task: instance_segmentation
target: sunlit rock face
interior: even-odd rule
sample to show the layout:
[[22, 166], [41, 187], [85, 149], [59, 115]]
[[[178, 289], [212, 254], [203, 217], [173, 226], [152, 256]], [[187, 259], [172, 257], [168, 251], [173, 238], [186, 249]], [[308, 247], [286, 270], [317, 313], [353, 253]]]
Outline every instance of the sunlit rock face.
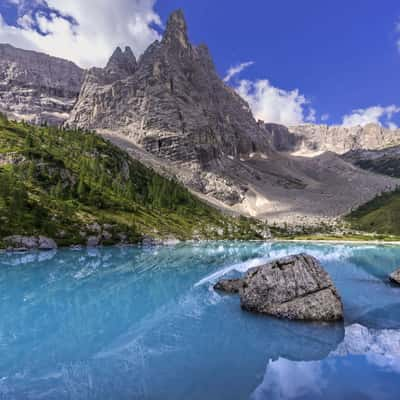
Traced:
[[368, 150], [391, 146], [395, 145], [400, 143], [400, 130], [397, 129], [393, 130], [385, 128], [377, 124], [370, 123], [364, 126], [353, 126], [355, 127], [319, 125], [308, 124], [290, 127], [286, 130], [282, 127], [280, 134], [284, 140], [292, 140], [292, 144], [289, 149], [291, 151], [331, 151], [340, 154], [353, 150], [364, 149]]
[[325, 150], [332, 148], [325, 143], [339, 141], [332, 132], [332, 140], [319, 133], [317, 145], [312, 138], [277, 124], [266, 124], [255, 120], [247, 103], [231, 88], [226, 85], [217, 74], [206, 45], [196, 46], [190, 43], [185, 18], [180, 10], [170, 16], [162, 41], [155, 41], [137, 61], [129, 50], [116, 49], [105, 69], [94, 68], [87, 72], [79, 98], [67, 122], [71, 126], [95, 130], [124, 149], [133, 145], [139, 147], [147, 160], [149, 154], [157, 159], [148, 159], [149, 166], [163, 164], [162, 173], [169, 174], [219, 206], [232, 208], [236, 212], [277, 222], [284, 221], [295, 224], [318, 224], [321, 219], [334, 218], [371, 199], [378, 193], [395, 186], [397, 182], [358, 170], [332, 153], [311, 159], [293, 157], [289, 154], [305, 146]]
[[88, 72], [78, 101], [69, 119], [68, 124], [84, 128], [97, 129], [107, 129], [122, 132], [149, 151], [174, 162], [196, 163], [205, 166], [220, 158], [225, 154], [235, 157], [241, 154], [248, 154], [257, 150], [266, 151], [269, 146], [262, 128], [254, 119], [247, 103], [243, 100], [230, 88], [224, 84], [217, 74], [206, 45], [193, 46], [189, 41], [186, 23], [182, 11], [177, 11], [170, 16], [163, 39], [152, 44], [135, 64], [133, 54], [128, 68], [117, 68], [121, 73], [115, 73], [115, 68], [110, 68], [110, 64], [124, 64], [125, 54], [118, 48], [104, 70], [92, 69]]
[[53, 57], [40, 53], [18, 49], [8, 44], [0, 44], [0, 111], [15, 119], [28, 121], [39, 124], [44, 122], [54, 125], [60, 125], [67, 119], [79, 93], [83, 78], [84, 71], [73, 63], [69, 61]]

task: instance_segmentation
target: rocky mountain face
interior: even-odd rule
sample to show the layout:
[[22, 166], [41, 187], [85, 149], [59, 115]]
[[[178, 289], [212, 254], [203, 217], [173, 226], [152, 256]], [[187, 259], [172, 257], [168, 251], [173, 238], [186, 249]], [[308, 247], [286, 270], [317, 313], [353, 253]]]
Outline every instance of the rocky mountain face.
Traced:
[[[300, 128], [298, 133], [276, 124], [264, 124], [255, 120], [247, 103], [222, 81], [216, 72], [209, 51], [205, 45], [194, 46], [189, 42], [187, 26], [182, 11], [177, 11], [170, 16], [162, 41], [155, 41], [137, 61], [129, 49], [116, 49], [105, 69], [93, 68], [87, 73], [77, 102], [66, 124], [87, 129], [94, 129], [115, 143], [159, 170], [164, 169], [216, 205], [272, 221], [296, 221], [301, 223], [339, 215], [347, 212], [354, 206], [370, 199], [377, 193], [395, 186], [397, 182], [362, 171], [331, 153], [314, 159], [299, 158], [286, 154], [303, 146], [314, 147], [313, 135], [306, 136]], [[353, 189], [357, 181], [357, 190]]]
[[7, 44], [0, 44], [0, 112], [7, 114], [11, 118], [28, 121], [39, 124], [45, 122], [56, 125], [60, 125], [67, 119], [80, 91], [83, 78], [84, 71], [72, 62], [31, 51], [21, 50]]
[[295, 152], [317, 152], [330, 151], [339, 154], [343, 154], [350, 151], [359, 149], [370, 150], [383, 148], [400, 144], [400, 129], [391, 130], [372, 123], [365, 126], [359, 126], [349, 127], [307, 124], [303, 125], [287, 127], [276, 124], [265, 124], [264, 126], [272, 135], [272, 139], [274, 146], [278, 151]]
[[124, 52], [117, 48], [105, 70], [91, 69], [86, 76], [81, 93], [68, 121], [70, 125], [84, 128], [114, 130], [124, 134], [150, 152], [174, 162], [183, 163], [190, 163], [203, 169], [209, 164], [221, 159], [223, 155], [235, 157], [257, 151], [268, 151], [268, 142], [262, 129], [254, 119], [248, 105], [230, 88], [223, 83], [217, 74], [206, 45], [194, 46], [188, 40], [187, 27], [182, 12], [178, 11], [170, 16], [163, 39], [152, 44], [137, 62], [128, 47]]

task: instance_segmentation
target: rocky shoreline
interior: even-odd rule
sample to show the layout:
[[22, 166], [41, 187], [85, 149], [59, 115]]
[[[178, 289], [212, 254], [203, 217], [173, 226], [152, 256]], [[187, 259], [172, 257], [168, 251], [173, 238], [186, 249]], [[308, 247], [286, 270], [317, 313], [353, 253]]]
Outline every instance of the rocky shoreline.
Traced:
[[[43, 251], [54, 250], [60, 248], [69, 248], [73, 249], [101, 247], [118, 246], [133, 246], [137, 245], [152, 246], [173, 246], [182, 243], [202, 242], [209, 241], [216, 241], [213, 239], [200, 239], [180, 240], [172, 236], [165, 238], [157, 238], [149, 236], [144, 236], [141, 241], [133, 243], [125, 241], [121, 241], [113, 244], [103, 244], [96, 236], [89, 236], [86, 244], [79, 243], [62, 246], [58, 245], [54, 239], [43, 236], [32, 236], [14, 235], [0, 240], [0, 252], [6, 251], [11, 252], [26, 252], [32, 250], [38, 250]], [[344, 245], [348, 244], [355, 245], [371, 245], [371, 244], [383, 246], [400, 246], [400, 241], [357, 240], [333, 240], [303, 239], [272, 239], [266, 240], [262, 239], [244, 240], [235, 239], [237, 241], [283, 243], [296, 243], [321, 244]], [[221, 239], [220, 242], [223, 242], [229, 239]]]
[[[96, 248], [106, 246], [132, 246], [136, 245], [149, 246], [173, 246], [181, 243], [181, 240], [171, 236], [164, 239], [155, 238], [148, 236], [144, 236], [140, 242], [134, 243], [130, 243], [126, 241], [121, 241], [114, 244], [102, 244], [98, 238], [94, 236], [89, 236], [86, 245], [82, 244], [72, 244], [68, 246], [58, 246], [55, 240], [44, 236], [32, 236], [14, 235], [2, 239], [2, 244], [0, 241], [0, 252], [18, 252], [16, 253], [32, 251], [51, 251], [60, 248], [80, 249], [87, 248]], [[1, 245], [5, 246], [2, 249]]]

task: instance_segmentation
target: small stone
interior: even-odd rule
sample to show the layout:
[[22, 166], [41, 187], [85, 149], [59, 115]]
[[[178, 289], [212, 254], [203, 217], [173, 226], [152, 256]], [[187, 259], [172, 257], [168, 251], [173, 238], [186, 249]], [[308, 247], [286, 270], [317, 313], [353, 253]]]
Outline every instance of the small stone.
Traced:
[[154, 246], [158, 244], [159, 244], [159, 240], [149, 235], [144, 235], [141, 243], [142, 245], [147, 247], [148, 246]]
[[127, 236], [125, 233], [118, 233], [117, 236], [119, 239], [121, 243], [125, 243], [126, 242], [128, 237]]
[[89, 236], [87, 239], [87, 247], [97, 247], [100, 243], [100, 237], [96, 236]]
[[173, 236], [170, 236], [162, 241], [162, 244], [166, 246], [174, 246], [180, 243], [180, 240]]
[[89, 224], [87, 225], [87, 229], [92, 232], [96, 232], [97, 233], [101, 232], [101, 226], [96, 222], [92, 223], [94, 224]]
[[41, 250], [52, 250], [57, 249], [57, 245], [55, 241], [53, 239], [42, 236], [39, 236], [38, 243], [38, 249]]
[[111, 233], [107, 231], [103, 231], [102, 236], [103, 239], [106, 240], [110, 240], [112, 239], [112, 235]]

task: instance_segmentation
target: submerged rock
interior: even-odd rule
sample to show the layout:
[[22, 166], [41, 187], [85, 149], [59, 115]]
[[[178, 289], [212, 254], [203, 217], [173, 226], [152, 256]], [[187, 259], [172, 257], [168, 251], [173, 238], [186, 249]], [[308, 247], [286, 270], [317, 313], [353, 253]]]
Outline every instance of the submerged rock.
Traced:
[[224, 279], [219, 281], [214, 285], [214, 289], [216, 290], [225, 292], [230, 293], [239, 293], [243, 285], [243, 280], [239, 278], [237, 279]]
[[242, 308], [249, 311], [273, 315], [282, 318], [318, 321], [333, 321], [343, 319], [343, 306], [339, 295], [329, 275], [314, 257], [305, 254], [301, 254], [283, 258], [249, 270], [246, 274], [243, 281], [243, 287], [240, 292]]
[[400, 269], [397, 270], [390, 274], [390, 276], [389, 276], [391, 281], [395, 283], [400, 285]]

